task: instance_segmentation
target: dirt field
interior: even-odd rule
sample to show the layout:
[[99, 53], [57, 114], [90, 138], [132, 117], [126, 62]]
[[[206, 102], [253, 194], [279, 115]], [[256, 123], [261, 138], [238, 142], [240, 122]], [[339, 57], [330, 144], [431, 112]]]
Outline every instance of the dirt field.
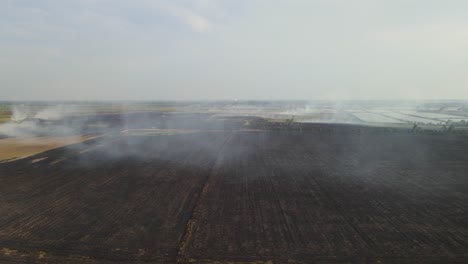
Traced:
[[113, 136], [94, 139], [72, 146], [50, 150], [24, 159], [0, 164], [0, 261], [21, 261], [85, 263], [136, 263], [145, 262], [168, 263], [252, 262], [279, 263], [343, 262], [428, 263], [466, 262], [468, 243], [468, 141], [466, 137], [447, 135], [421, 135], [387, 132], [376, 129], [365, 132], [356, 128], [321, 125], [304, 131], [285, 131], [263, 127], [266, 131], [234, 131], [148, 136]]
[[33, 155], [52, 149], [65, 146], [66, 145], [78, 143], [85, 140], [92, 138], [90, 137], [79, 136], [53, 137], [47, 137], [42, 137], [14, 138], [0, 138], [0, 162], [9, 161], [16, 159], [27, 157]]
[[461, 155], [461, 149], [468, 147], [468, 141], [460, 142], [431, 137], [417, 137], [378, 135], [361, 137], [344, 135], [315, 137], [305, 134], [275, 133], [239, 133], [230, 141], [229, 146], [244, 146], [246, 155], [223, 159], [223, 165], [213, 173], [196, 209], [191, 226], [192, 232], [184, 238], [188, 241], [182, 250], [184, 257], [196, 259], [250, 261], [261, 255], [262, 260], [276, 260], [284, 263], [290, 260], [309, 262], [314, 261], [361, 261], [394, 260], [398, 263], [404, 260], [411, 262], [419, 259], [427, 261], [465, 255], [467, 246], [467, 182], [468, 158]]

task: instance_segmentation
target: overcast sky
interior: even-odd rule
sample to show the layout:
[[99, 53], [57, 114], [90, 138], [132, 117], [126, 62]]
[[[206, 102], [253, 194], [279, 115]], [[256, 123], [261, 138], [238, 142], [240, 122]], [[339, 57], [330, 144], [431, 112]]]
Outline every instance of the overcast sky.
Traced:
[[0, 100], [81, 100], [118, 99], [123, 100], [216, 99], [468, 99], [468, 1], [464, 0], [201, 0], [184, 1], [169, 0], [0, 0]]

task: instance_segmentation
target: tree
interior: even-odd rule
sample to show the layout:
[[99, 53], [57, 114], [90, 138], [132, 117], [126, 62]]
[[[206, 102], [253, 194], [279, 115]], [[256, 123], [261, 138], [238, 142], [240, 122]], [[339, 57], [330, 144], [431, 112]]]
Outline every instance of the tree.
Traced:
[[453, 133], [455, 129], [455, 126], [452, 124], [448, 127], [447, 132], [449, 133]]
[[419, 127], [415, 122], [413, 125], [412, 132], [414, 133], [418, 133], [422, 131], [421, 127]]
[[292, 125], [290, 124], [294, 123], [294, 117], [289, 118], [291, 119], [286, 119], [287, 126], [288, 125]]

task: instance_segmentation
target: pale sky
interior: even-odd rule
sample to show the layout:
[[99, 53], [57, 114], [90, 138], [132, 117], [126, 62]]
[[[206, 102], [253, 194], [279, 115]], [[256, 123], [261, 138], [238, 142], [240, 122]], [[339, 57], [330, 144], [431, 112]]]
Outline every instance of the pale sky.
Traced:
[[0, 100], [156, 100], [275, 99], [468, 99], [468, 0], [218, 0], [0, 0]]

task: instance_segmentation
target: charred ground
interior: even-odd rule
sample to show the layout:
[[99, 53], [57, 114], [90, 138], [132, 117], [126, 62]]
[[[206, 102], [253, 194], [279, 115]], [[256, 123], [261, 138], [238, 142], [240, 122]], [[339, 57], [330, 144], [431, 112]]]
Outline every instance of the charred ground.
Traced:
[[[236, 262], [271, 261], [279, 263], [289, 262], [376, 262], [465, 262], [468, 258], [468, 212], [468, 141], [466, 136], [445, 134], [416, 134], [410, 129], [395, 129], [323, 124], [292, 124], [270, 123], [258, 118], [229, 118], [212, 120], [206, 115], [183, 115], [168, 119], [166, 115], [136, 115], [131, 117], [114, 116], [100, 117], [99, 122], [106, 120], [107, 135], [78, 144], [52, 150], [24, 159], [0, 164], [0, 260], [4, 262], [31, 261], [83, 263], [120, 262]], [[121, 129], [139, 128], [146, 120], [153, 120], [144, 127], [174, 129], [174, 133], [139, 135], [117, 133]], [[83, 133], [103, 133], [102, 127], [88, 126]], [[182, 135], [177, 130], [194, 130]]]

